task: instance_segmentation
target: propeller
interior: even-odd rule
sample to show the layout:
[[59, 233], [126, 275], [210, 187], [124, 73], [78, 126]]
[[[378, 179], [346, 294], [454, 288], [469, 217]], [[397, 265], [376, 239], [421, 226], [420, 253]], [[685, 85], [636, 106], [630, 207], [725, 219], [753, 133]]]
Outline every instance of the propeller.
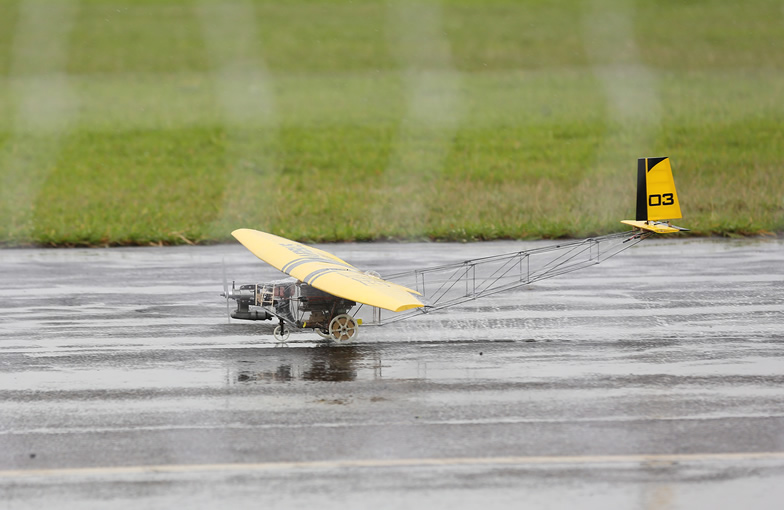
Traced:
[[226, 272], [225, 259], [222, 259], [222, 266], [223, 286], [224, 292], [220, 295], [226, 298], [227, 320], [228, 324], [231, 324], [231, 318], [229, 300], [229, 295], [228, 284], [226, 276]]

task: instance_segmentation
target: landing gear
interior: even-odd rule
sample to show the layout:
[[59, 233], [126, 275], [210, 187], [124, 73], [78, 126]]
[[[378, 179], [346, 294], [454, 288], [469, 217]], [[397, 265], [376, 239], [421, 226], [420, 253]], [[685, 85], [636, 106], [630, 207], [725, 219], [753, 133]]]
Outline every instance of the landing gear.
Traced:
[[358, 333], [358, 323], [351, 315], [345, 314], [337, 315], [330, 321], [328, 330], [329, 334], [329, 338], [338, 342], [347, 342], [356, 338]]
[[274, 328], [273, 335], [278, 343], [286, 343], [290, 335], [290, 330], [281, 320], [281, 324], [280, 324]]

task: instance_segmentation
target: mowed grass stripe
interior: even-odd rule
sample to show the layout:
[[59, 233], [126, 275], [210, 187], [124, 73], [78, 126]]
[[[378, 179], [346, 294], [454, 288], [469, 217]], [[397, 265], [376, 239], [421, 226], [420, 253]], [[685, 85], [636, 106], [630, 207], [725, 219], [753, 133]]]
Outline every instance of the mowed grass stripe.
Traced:
[[[0, 242], [5, 244], [100, 245], [226, 241], [237, 226], [261, 227], [302, 240], [329, 241], [398, 238], [472, 239], [581, 236], [624, 228], [616, 222], [634, 213], [635, 158], [654, 155], [671, 156], [685, 218], [681, 223], [704, 235], [754, 234], [784, 231], [784, 133], [784, 54], [773, 50], [784, 37], [779, 3], [757, 0], [742, 5], [683, 5], [654, 1], [638, 4], [629, 19], [637, 63], [654, 76], [658, 121], [641, 135], [634, 118], [613, 115], [606, 87], [597, 76], [596, 67], [624, 60], [622, 53], [609, 62], [589, 50], [586, 6], [576, 0], [555, 5], [497, 1], [446, 0], [440, 3], [437, 44], [422, 45], [413, 70], [394, 45], [390, 5], [381, 1], [238, 2], [251, 10], [257, 32], [242, 50], [252, 62], [263, 62], [276, 122], [225, 116], [196, 1], [150, 0], [128, 6], [105, 0], [81, 0], [70, 39], [66, 70], [69, 92], [77, 105], [58, 140], [59, 155], [46, 165], [45, 179], [31, 183], [17, 178], [8, 162], [18, 161], [36, 135], [19, 136], [14, 113], [20, 110], [18, 90], [31, 75], [13, 69], [11, 55], [21, 1], [10, 1], [0, 28], [0, 138], [5, 153], [17, 155], [3, 160], [4, 196], [16, 196], [16, 187], [33, 189], [30, 221], [14, 229], [7, 204], [0, 208]], [[412, 94], [412, 71], [437, 77], [430, 83], [450, 85], [457, 112], [445, 137], [404, 139]], [[257, 104], [253, 82], [239, 88], [238, 104]], [[421, 89], [417, 100], [442, 104], [437, 87]], [[395, 180], [395, 168], [418, 168], [438, 166]]]

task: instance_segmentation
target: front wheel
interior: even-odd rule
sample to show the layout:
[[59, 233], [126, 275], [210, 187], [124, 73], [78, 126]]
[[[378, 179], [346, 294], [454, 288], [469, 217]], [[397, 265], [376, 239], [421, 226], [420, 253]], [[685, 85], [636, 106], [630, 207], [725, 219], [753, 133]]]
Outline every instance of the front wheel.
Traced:
[[335, 317], [330, 321], [329, 328], [329, 334], [332, 339], [339, 342], [347, 342], [356, 338], [358, 334], [358, 322], [350, 315], [346, 314], [342, 314]]
[[278, 342], [283, 343], [287, 341], [290, 335], [290, 330], [286, 326], [279, 325], [274, 328], [273, 335]]

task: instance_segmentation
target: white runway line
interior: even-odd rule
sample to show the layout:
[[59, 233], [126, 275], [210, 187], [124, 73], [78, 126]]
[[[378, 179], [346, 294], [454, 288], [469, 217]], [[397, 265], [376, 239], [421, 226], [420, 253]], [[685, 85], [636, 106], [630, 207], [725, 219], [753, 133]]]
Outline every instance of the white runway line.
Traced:
[[366, 459], [323, 461], [193, 464], [74, 468], [6, 470], [0, 471], [0, 479], [11, 479], [33, 477], [78, 477], [171, 474], [180, 474], [200, 472], [232, 473], [295, 470], [334, 470], [358, 468], [439, 467], [471, 466], [477, 467], [526, 466], [563, 466], [639, 464], [645, 466], [690, 463], [726, 463], [768, 461], [784, 461], [784, 452], [739, 452], [735, 453], [672, 454], [591, 455], [579, 456], [522, 456], [388, 459]]

